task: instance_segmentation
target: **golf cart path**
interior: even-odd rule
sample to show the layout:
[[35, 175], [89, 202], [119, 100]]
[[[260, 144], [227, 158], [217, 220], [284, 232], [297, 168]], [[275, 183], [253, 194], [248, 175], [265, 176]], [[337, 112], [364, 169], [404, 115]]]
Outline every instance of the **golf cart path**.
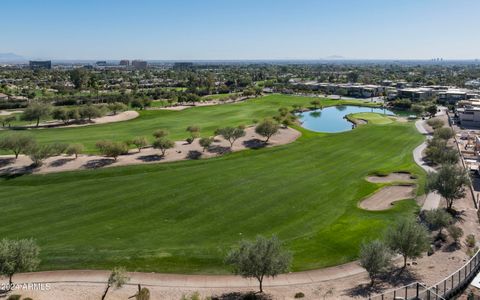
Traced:
[[[422, 134], [426, 136], [426, 140], [424, 142], [414, 149], [413, 154], [414, 159], [417, 165], [424, 169], [427, 173], [436, 172], [435, 169], [427, 165], [423, 158], [423, 153], [427, 146], [427, 141], [431, 138], [431, 134], [426, 130], [425, 126], [426, 120], [419, 120], [415, 122], [416, 129]], [[434, 192], [428, 193], [424, 202], [422, 206], [422, 210], [430, 210], [438, 208], [440, 205], [441, 197], [438, 193]], [[441, 108], [441, 111], [436, 114], [436, 116], [446, 115], [445, 108]]]
[[[172, 287], [185, 288], [189, 287], [198, 288], [255, 288], [259, 285], [256, 279], [246, 279], [239, 276], [229, 275], [189, 275], [173, 274], [130, 272], [127, 274], [130, 278], [129, 285], [143, 284], [141, 286]], [[267, 277], [264, 281], [264, 287], [284, 286], [315, 283], [338, 279], [367, 272], [356, 262], [352, 262], [347, 264], [315, 270], [282, 274], [272, 279]], [[42, 283], [76, 283], [105, 284], [111, 271], [91, 270], [59, 270], [55, 271], [36, 272], [16, 274], [13, 279], [16, 284], [31, 282]]]

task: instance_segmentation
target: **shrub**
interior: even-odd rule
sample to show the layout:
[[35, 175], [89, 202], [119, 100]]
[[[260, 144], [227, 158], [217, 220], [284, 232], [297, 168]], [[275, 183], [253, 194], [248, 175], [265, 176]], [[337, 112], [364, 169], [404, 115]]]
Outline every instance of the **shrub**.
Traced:
[[168, 131], [160, 129], [161, 130], [156, 130], [153, 134], [154, 137], [158, 139], [161, 138], [168, 136]]
[[158, 149], [160, 149], [163, 156], [165, 156], [167, 148], [168, 149], [170, 149], [174, 147], [175, 145], [176, 144], [172, 141], [164, 137], [163, 137], [155, 140], [153, 144], [153, 148]]
[[100, 141], [96, 143], [97, 150], [98, 149], [99, 150], [101, 154], [105, 156], [114, 158], [114, 160], [117, 160], [118, 156], [128, 153], [128, 148], [127, 144], [122, 142], [104, 141]]
[[427, 120], [427, 124], [433, 128], [434, 130], [443, 127], [445, 125], [443, 121], [440, 119], [436, 118], [432, 118], [432, 119]]
[[66, 150], [67, 146], [66, 144], [56, 143], [54, 144], [41, 145], [35, 144], [32, 145], [28, 148], [27, 153], [28, 155], [33, 162], [33, 164], [36, 168], [42, 165], [44, 160], [50, 157], [61, 154]]
[[148, 144], [148, 140], [147, 138], [143, 136], [138, 136], [140, 137], [136, 137], [130, 141], [128, 142], [131, 144], [135, 145], [138, 150], [138, 152], [141, 152], [141, 149], [147, 146]]
[[78, 155], [82, 153], [84, 151], [84, 147], [83, 144], [76, 143], [74, 144], [70, 144], [66, 150], [66, 154], [69, 155], [75, 155], [75, 158], [78, 158]]
[[467, 235], [466, 239], [466, 243], [467, 247], [471, 248], [475, 247], [476, 243], [476, 240], [474, 235], [472, 234], [468, 234], [470, 235]]
[[255, 132], [260, 135], [266, 138], [265, 143], [269, 143], [268, 142], [271, 137], [272, 136], [277, 133], [279, 129], [279, 124], [269, 119], [266, 119], [261, 122], [255, 127]]
[[454, 132], [451, 128], [447, 127], [442, 127], [444, 128], [437, 128], [434, 132], [434, 136], [445, 140], [448, 140], [454, 137]]
[[104, 115], [104, 114], [103, 110], [96, 106], [92, 105], [88, 105], [80, 107], [79, 112], [80, 117], [83, 119], [88, 119], [90, 122], [92, 118], [98, 118]]
[[459, 244], [459, 241], [460, 239], [463, 235], [463, 231], [461, 228], [454, 225], [451, 225], [447, 227], [447, 230], [449, 234], [457, 245]]
[[294, 297], [294, 298], [298, 299], [299, 298], [304, 298], [305, 296], [306, 295], [302, 292], [297, 292]]
[[431, 210], [429, 210], [425, 211], [425, 221], [430, 229], [433, 230], [439, 230], [439, 236], [441, 235], [442, 229], [446, 227], [452, 223], [453, 219], [451, 215], [443, 209], [439, 208]]
[[115, 102], [108, 105], [108, 109], [115, 115], [120, 111], [124, 111], [128, 109], [128, 106], [123, 103], [119, 102]]
[[21, 300], [21, 295], [13, 294], [14, 295], [10, 295], [7, 299], [8, 300]]
[[477, 247], [472, 248], [468, 248], [466, 252], [467, 255], [471, 258], [479, 251], [479, 247], [475, 246]]

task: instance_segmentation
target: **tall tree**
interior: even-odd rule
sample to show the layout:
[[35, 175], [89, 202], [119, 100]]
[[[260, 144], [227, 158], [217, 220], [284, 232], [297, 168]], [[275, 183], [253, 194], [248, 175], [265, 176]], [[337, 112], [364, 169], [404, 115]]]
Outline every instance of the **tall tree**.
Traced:
[[32, 136], [23, 134], [11, 134], [0, 138], [0, 149], [11, 151], [15, 154], [15, 159], [17, 159], [20, 153], [25, 153], [29, 148], [35, 144], [35, 140]]
[[421, 225], [415, 222], [415, 220], [408, 218], [404, 218], [390, 227], [388, 229], [385, 236], [386, 243], [391, 250], [403, 256], [404, 260], [403, 268], [406, 268], [407, 258], [414, 258], [421, 257], [423, 252], [427, 250], [429, 246], [429, 238], [427, 230]]
[[371, 286], [375, 285], [375, 279], [391, 265], [392, 254], [389, 248], [383, 242], [378, 240], [373, 241], [368, 243], [362, 243], [360, 251], [360, 265], [365, 268], [368, 273], [371, 280]]
[[430, 173], [428, 176], [427, 187], [430, 190], [438, 192], [442, 197], [446, 199], [447, 205], [447, 209], [451, 210], [455, 201], [464, 197], [466, 193], [465, 186], [470, 183], [470, 179], [465, 169], [460, 166], [445, 164], [441, 168], [438, 172], [434, 173]]
[[41, 119], [50, 116], [52, 110], [51, 105], [39, 102], [33, 102], [27, 106], [22, 115], [22, 119], [28, 121], [36, 121], [36, 127], [38, 127]]
[[233, 147], [234, 142], [241, 137], [245, 136], [246, 133], [242, 125], [238, 127], [228, 127], [220, 128], [215, 131], [215, 134], [221, 136], [230, 143], [230, 147]]
[[261, 122], [255, 127], [255, 132], [260, 135], [266, 138], [265, 143], [268, 143], [269, 139], [278, 132], [279, 128], [279, 126], [277, 123], [270, 119], [266, 119]]
[[40, 249], [33, 239], [28, 239], [14, 240], [4, 239], [0, 241], [0, 274], [9, 277], [9, 287], [12, 288], [13, 284], [12, 279], [14, 274], [20, 272], [28, 272], [35, 271], [41, 261], [38, 259]]
[[254, 242], [243, 240], [240, 243], [237, 249], [231, 251], [226, 258], [226, 263], [232, 266], [235, 274], [240, 275], [246, 278], [254, 278], [258, 280], [260, 292], [263, 293], [263, 281], [265, 277], [271, 277], [273, 278], [279, 274], [288, 271], [290, 266], [292, 257], [290, 253], [282, 248], [282, 244], [276, 236], [268, 239], [259, 235]]
[[152, 146], [156, 149], [160, 149], [162, 156], [165, 156], [166, 152], [166, 150], [173, 148], [175, 145], [175, 143], [165, 137], [162, 137], [155, 140]]

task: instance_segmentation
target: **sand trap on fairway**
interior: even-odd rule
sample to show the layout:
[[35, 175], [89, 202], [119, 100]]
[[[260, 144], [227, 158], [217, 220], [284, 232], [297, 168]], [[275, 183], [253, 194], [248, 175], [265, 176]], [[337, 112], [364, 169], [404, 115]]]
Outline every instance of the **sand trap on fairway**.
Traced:
[[360, 208], [367, 210], [376, 211], [385, 210], [391, 208], [394, 202], [401, 200], [410, 199], [414, 197], [413, 190], [414, 192], [414, 185], [410, 186], [388, 186], [381, 189], [374, 194], [363, 200], [359, 204]]
[[373, 183], [385, 183], [398, 181], [407, 182], [413, 182], [415, 178], [412, 178], [411, 174], [407, 173], [402, 173], [398, 172], [396, 173], [391, 173], [385, 176], [367, 176], [366, 180]]
[[[37, 129], [50, 128], [62, 128], [81, 127], [102, 124], [119, 122], [131, 120], [137, 118], [140, 114], [136, 111], [125, 111], [119, 113], [115, 115], [109, 115], [98, 118], [92, 119], [91, 122], [83, 124], [75, 124], [65, 125], [61, 122], [57, 120], [49, 121], [41, 123]], [[31, 124], [26, 127], [35, 127], [35, 124]]]

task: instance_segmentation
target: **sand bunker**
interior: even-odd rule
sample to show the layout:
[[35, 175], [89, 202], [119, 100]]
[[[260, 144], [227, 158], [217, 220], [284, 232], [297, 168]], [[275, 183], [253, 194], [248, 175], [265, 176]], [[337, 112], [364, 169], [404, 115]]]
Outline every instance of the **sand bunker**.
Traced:
[[404, 182], [413, 182], [415, 179], [408, 173], [402, 173], [398, 172], [396, 173], [391, 173], [385, 176], [370, 176], [365, 179], [368, 181], [374, 183], [380, 183], [399, 182], [397, 181]]
[[[61, 128], [80, 127], [89, 126], [98, 124], [102, 124], [119, 122], [131, 120], [137, 118], [140, 114], [136, 111], [125, 111], [119, 113], [115, 115], [109, 115], [98, 118], [92, 119], [91, 123], [79, 124], [75, 124], [65, 125], [61, 122], [57, 120], [49, 121], [41, 123], [37, 129], [50, 128]], [[27, 127], [35, 127], [35, 124], [31, 124]]]
[[385, 210], [391, 208], [394, 202], [401, 200], [410, 199], [414, 198], [414, 185], [406, 186], [388, 186], [381, 189], [374, 194], [363, 200], [359, 204], [360, 208], [367, 210], [376, 211]]

